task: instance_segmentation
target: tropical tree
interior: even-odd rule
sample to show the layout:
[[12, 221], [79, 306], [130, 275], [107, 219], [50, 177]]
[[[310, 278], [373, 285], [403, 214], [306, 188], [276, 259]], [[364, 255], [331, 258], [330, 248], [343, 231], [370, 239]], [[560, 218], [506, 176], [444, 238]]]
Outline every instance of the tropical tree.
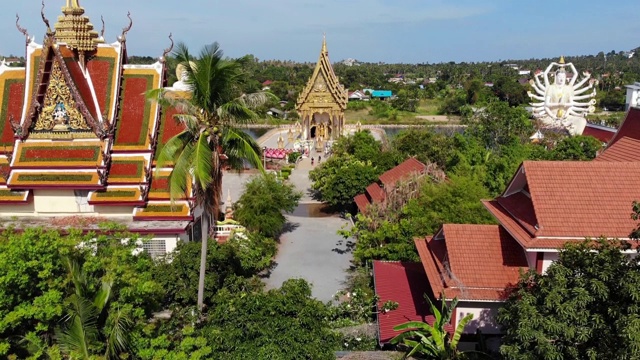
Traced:
[[245, 185], [243, 194], [235, 205], [235, 210], [234, 215], [238, 221], [251, 231], [255, 231], [267, 237], [276, 238], [282, 233], [287, 220], [282, 211], [292, 213], [295, 209], [303, 193], [297, 191], [293, 185], [278, 181], [274, 174], [265, 174], [262, 176], [254, 177]]
[[[171, 198], [176, 199], [184, 196], [189, 182], [193, 182], [193, 190], [197, 204], [204, 209], [204, 216], [208, 221], [212, 231], [218, 217], [221, 194], [223, 160], [226, 165], [235, 168], [242, 168], [246, 162], [261, 170], [259, 145], [247, 134], [238, 127], [252, 121], [258, 117], [254, 109], [266, 102], [269, 97], [266, 93], [242, 94], [241, 89], [244, 80], [243, 63], [249, 60], [244, 58], [235, 60], [223, 58], [223, 52], [215, 42], [203, 48], [198, 57], [194, 57], [184, 44], [179, 44], [173, 54], [182, 70], [183, 81], [192, 89], [188, 98], [174, 97], [162, 90], [155, 90], [148, 95], [153, 100], [158, 100], [162, 105], [175, 107], [179, 113], [173, 117], [185, 127], [183, 131], [172, 138], [163, 146], [157, 162], [160, 167], [172, 164], [173, 168], [168, 180]], [[202, 309], [204, 294], [204, 280], [206, 269], [207, 237], [202, 242], [199, 284], [198, 289], [198, 308]]]
[[454, 298], [449, 306], [446, 305], [444, 294], [441, 294], [441, 306], [439, 310], [427, 296], [424, 296], [429, 303], [431, 311], [435, 319], [433, 326], [425, 322], [412, 321], [393, 327], [397, 331], [405, 331], [392, 339], [390, 343], [395, 344], [402, 343], [411, 348], [404, 357], [409, 357], [415, 354], [425, 355], [433, 359], [460, 359], [465, 358], [465, 353], [458, 350], [457, 346], [465, 326], [472, 319], [473, 315], [468, 314], [460, 320], [452, 335], [444, 327], [450, 323], [453, 312], [458, 302], [457, 298]]
[[93, 293], [87, 280], [87, 276], [78, 261], [67, 258], [67, 267], [74, 286], [75, 292], [66, 300], [67, 313], [64, 317], [62, 326], [56, 332], [56, 340], [63, 353], [75, 359], [91, 359], [95, 354], [96, 349], [102, 349], [100, 344], [104, 344], [104, 359], [117, 359], [119, 354], [128, 350], [129, 346], [129, 335], [133, 322], [125, 312], [108, 306], [113, 294], [112, 289], [113, 281], [106, 279], [102, 279], [102, 283], [99, 289]]
[[[559, 259], [548, 267], [544, 274], [539, 274], [532, 270], [524, 274], [499, 311], [497, 318], [505, 333], [500, 351], [504, 359], [640, 359], [640, 306], [638, 302], [640, 295], [640, 268], [636, 257], [630, 254], [633, 243], [626, 241], [615, 241], [604, 238], [594, 240], [588, 239], [579, 243], [567, 244], [559, 254]], [[634, 216], [639, 212], [634, 204]]]

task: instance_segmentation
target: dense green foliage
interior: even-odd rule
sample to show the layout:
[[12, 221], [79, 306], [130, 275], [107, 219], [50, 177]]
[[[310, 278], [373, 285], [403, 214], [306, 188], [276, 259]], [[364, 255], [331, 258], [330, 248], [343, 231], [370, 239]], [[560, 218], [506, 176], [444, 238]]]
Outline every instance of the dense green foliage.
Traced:
[[413, 239], [435, 233], [443, 223], [463, 223], [484, 224], [496, 222], [482, 206], [481, 200], [493, 198], [503, 192], [521, 163], [526, 160], [592, 160], [601, 148], [601, 144], [596, 138], [584, 136], [549, 138], [538, 144], [529, 143], [529, 136], [534, 130], [526, 111], [495, 99], [485, 107], [471, 114], [466, 120], [470, 127], [463, 133], [449, 134], [437, 133], [428, 127], [403, 131], [390, 140], [389, 149], [372, 145], [374, 140], [365, 141], [366, 135], [358, 133], [354, 137], [342, 139], [338, 142], [337, 151], [327, 162], [328, 166], [314, 171], [311, 175], [315, 188], [322, 189], [323, 201], [341, 194], [340, 205], [345, 207], [357, 193], [364, 193], [366, 187], [379, 172], [371, 171], [374, 167], [358, 163], [353, 158], [366, 159], [387, 165], [381, 162], [386, 159], [389, 167], [377, 165], [384, 170], [412, 155], [425, 164], [434, 164], [446, 172], [447, 181], [438, 181], [437, 172], [432, 172], [421, 185], [416, 197], [405, 202], [398, 208], [391, 202], [366, 213], [357, 215], [354, 227], [341, 233], [346, 237], [357, 238], [353, 256], [357, 263], [364, 264], [374, 259], [416, 261], [417, 257]]
[[[246, 238], [236, 237], [224, 244], [214, 242], [208, 243], [207, 272], [205, 284], [204, 302], [207, 306], [211, 305], [215, 294], [221, 289], [230, 284], [245, 279], [250, 279], [252, 276], [270, 266], [272, 258], [275, 254], [275, 241], [264, 237], [258, 234], [248, 234]], [[154, 276], [166, 291], [164, 305], [170, 307], [187, 307], [196, 305], [199, 263], [193, 260], [199, 258], [200, 244], [195, 242], [179, 244], [176, 252], [169, 258], [159, 263], [157, 272]]]
[[349, 208], [353, 203], [353, 198], [364, 191], [368, 185], [377, 180], [378, 176], [398, 163], [398, 157], [394, 151], [382, 151], [382, 144], [378, 141], [367, 131], [360, 131], [353, 136], [340, 138], [332, 148], [334, 153], [331, 157], [309, 173], [309, 177], [313, 182], [312, 189], [316, 191], [316, 196], [323, 201], [336, 208]]
[[283, 212], [291, 213], [295, 209], [302, 194], [295, 190], [294, 186], [290, 184], [278, 181], [274, 175], [270, 174], [266, 174], [261, 176], [255, 177], [245, 184], [244, 191], [241, 197], [235, 204], [234, 217], [244, 226], [251, 231], [259, 233], [267, 237], [275, 238], [281, 233], [286, 222]]
[[[82, 235], [79, 231], [63, 235], [57, 232], [38, 229], [28, 229], [22, 233], [5, 232], [0, 237], [0, 340], [0, 355], [14, 354], [23, 359], [30, 352], [37, 357], [48, 352], [57, 353], [57, 347], [51, 347], [59, 340], [64, 343], [62, 347], [74, 352], [64, 340], [65, 325], [55, 333], [66, 314], [71, 315], [84, 308], [85, 320], [97, 309], [103, 314], [101, 325], [95, 335], [98, 339], [105, 334], [111, 333], [118, 317], [129, 319], [133, 328], [139, 328], [159, 307], [163, 292], [161, 285], [152, 278], [154, 263], [147, 255], [141, 252], [134, 238], [124, 243], [119, 239], [132, 237], [131, 235], [113, 236]], [[105, 282], [109, 284], [109, 296], [102, 298], [101, 308], [92, 310], [83, 299], [88, 298], [93, 299]], [[89, 349], [91, 354], [105, 354], [107, 341], [92, 342]], [[75, 271], [71, 271], [70, 263], [74, 263]], [[72, 275], [80, 273], [81, 277]]]
[[620, 251], [630, 249], [629, 244], [602, 239], [596, 242], [588, 241], [568, 246], [560, 253], [558, 261], [554, 262], [543, 276], [532, 271], [524, 275], [499, 313], [498, 320], [504, 327], [505, 335], [501, 353], [507, 359], [637, 359], [640, 355], [640, 269], [636, 260]]
[[195, 329], [187, 314], [179, 323], [183, 324], [175, 331], [176, 324], [167, 323], [154, 326], [147, 331], [153, 335], [140, 341], [140, 358], [145, 359], [187, 359], [194, 355], [198, 358], [211, 358], [214, 353], [216, 358], [236, 359], [335, 359], [333, 351], [338, 345], [338, 338], [329, 328], [326, 318], [329, 314], [327, 306], [312, 298], [310, 286], [303, 280], [288, 280], [278, 289], [263, 292], [260, 287], [248, 288], [231, 288], [222, 290], [215, 295], [205, 319]]

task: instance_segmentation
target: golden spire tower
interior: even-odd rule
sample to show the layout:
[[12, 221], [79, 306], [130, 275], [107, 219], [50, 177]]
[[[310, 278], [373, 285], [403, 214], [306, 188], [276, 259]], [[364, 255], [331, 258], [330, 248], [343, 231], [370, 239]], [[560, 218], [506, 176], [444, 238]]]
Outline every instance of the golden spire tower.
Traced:
[[322, 47], [318, 61], [314, 71], [307, 84], [300, 94], [296, 106], [303, 124], [303, 140], [334, 140], [342, 134], [344, 125], [344, 112], [346, 108], [348, 99], [347, 91], [340, 83], [334, 72], [328, 55], [326, 38], [323, 34]]
[[94, 27], [87, 16], [84, 15], [85, 11], [80, 5], [78, 0], [66, 0], [66, 6], [62, 7], [62, 15], [59, 16], [57, 22], [54, 27], [57, 41], [66, 43], [68, 47], [81, 53], [94, 51], [97, 47], [97, 45], [104, 42], [99, 36], [98, 32], [94, 30]]

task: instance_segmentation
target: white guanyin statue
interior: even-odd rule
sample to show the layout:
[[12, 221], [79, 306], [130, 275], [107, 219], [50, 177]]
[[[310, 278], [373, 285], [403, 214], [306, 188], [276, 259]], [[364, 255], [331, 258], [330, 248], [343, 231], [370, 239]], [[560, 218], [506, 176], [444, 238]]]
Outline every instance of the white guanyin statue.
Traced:
[[[173, 89], [181, 91], [192, 91], [192, 86], [188, 82], [188, 74], [186, 70], [186, 66], [183, 64], [178, 64], [176, 68], [176, 78], [179, 80], [173, 84]], [[196, 69], [196, 65], [194, 62], [190, 62], [191, 69]]]
[[[530, 83], [536, 93], [528, 92], [529, 98], [540, 101], [531, 104], [533, 111], [533, 115], [545, 125], [551, 127], [563, 127], [572, 135], [581, 135], [586, 125], [585, 115], [594, 111], [596, 102], [593, 98], [597, 95], [594, 87], [597, 83], [588, 72], [584, 72], [582, 80], [576, 84], [579, 76], [575, 66], [571, 63], [565, 64], [564, 57], [561, 57], [560, 61], [551, 63], [544, 72], [537, 71]], [[558, 67], [554, 73], [554, 82], [550, 83], [549, 76], [554, 67]], [[573, 75], [567, 82], [567, 66], [571, 71]], [[594, 91], [584, 95], [590, 88]]]

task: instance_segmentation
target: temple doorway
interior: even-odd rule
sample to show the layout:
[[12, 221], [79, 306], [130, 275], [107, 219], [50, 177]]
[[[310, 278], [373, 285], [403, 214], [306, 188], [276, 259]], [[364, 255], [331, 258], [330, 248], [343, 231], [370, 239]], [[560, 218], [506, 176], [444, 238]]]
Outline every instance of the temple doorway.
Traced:
[[317, 136], [316, 135], [317, 126], [313, 125], [310, 129], [310, 138], [313, 139]]

